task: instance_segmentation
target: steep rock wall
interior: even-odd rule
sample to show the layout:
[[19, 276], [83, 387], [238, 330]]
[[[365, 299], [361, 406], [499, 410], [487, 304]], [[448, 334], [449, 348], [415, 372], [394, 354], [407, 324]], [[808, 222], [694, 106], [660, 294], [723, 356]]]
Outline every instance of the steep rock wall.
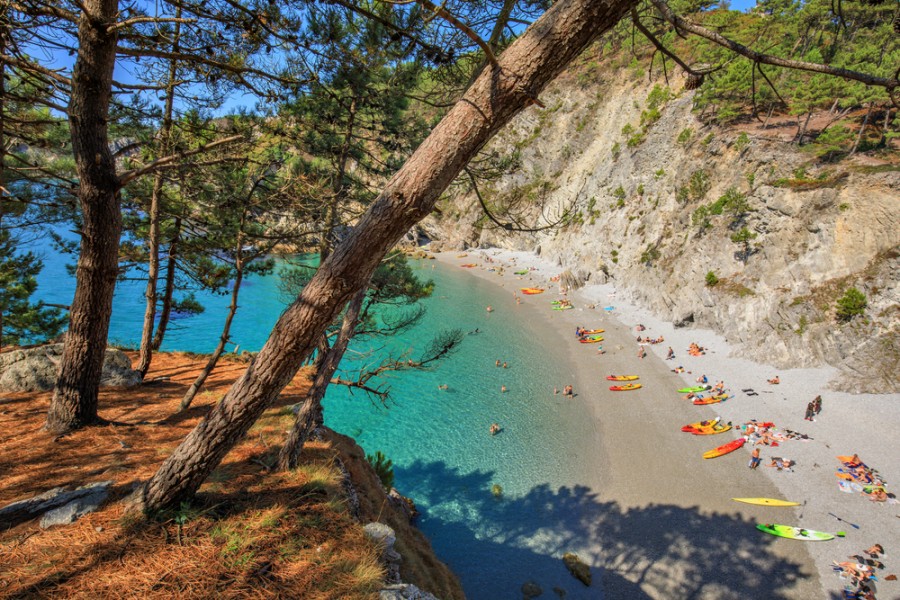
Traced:
[[[552, 221], [569, 209], [564, 226], [532, 234], [506, 231], [487, 222], [473, 193], [459, 193], [444, 200], [440, 213], [423, 223], [424, 234], [444, 248], [495, 247], [537, 251], [564, 266], [590, 273], [592, 283], [610, 278], [637, 302], [671, 321], [712, 328], [725, 334], [741, 354], [782, 368], [831, 364], [841, 369], [832, 386], [850, 392], [897, 393], [900, 368], [900, 172], [895, 168], [874, 168], [861, 160], [822, 165], [790, 142], [797, 124], [776, 120], [766, 129], [756, 122], [726, 129], [703, 124], [692, 110], [694, 93], [681, 90], [681, 82], [673, 82], [673, 96], [659, 106], [659, 119], [644, 128], [656, 83], [630, 78], [626, 69], [587, 79], [582, 65], [562, 76], [542, 98], [545, 108], [533, 107], [518, 117], [486, 150], [505, 157], [517, 153], [522, 168], [480, 188], [484, 201], [491, 207], [521, 199], [520, 221]], [[835, 300], [855, 285], [869, 301], [865, 316], [845, 324], [835, 320]], [[730, 198], [744, 198], [745, 210], [716, 213], [716, 202], [731, 190]], [[754, 237], [745, 244], [731, 240], [744, 227]], [[720, 280], [712, 287], [705, 282], [710, 271]]]

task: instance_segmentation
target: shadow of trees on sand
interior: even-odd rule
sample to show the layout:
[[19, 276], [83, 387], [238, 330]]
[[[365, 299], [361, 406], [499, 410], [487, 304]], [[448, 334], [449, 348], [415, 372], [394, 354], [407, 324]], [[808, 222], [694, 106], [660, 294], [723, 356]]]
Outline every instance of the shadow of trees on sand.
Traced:
[[[776, 538], [759, 533], [754, 522], [735, 514], [701, 511], [699, 507], [684, 508], [666, 503], [627, 508], [614, 501], [603, 501], [589, 488], [580, 486], [552, 489], [547, 485], [537, 485], [523, 494], [505, 494], [498, 498], [491, 493], [495, 474], [484, 471], [463, 473], [441, 462], [418, 462], [394, 468], [398, 481], [425, 511], [420, 526], [432, 540], [437, 553], [460, 577], [470, 599], [522, 598], [521, 585], [532, 580], [544, 590], [543, 597], [630, 599], [655, 598], [678, 599], [730, 599], [799, 597], [794, 584], [815, 575], [805, 572], [801, 564], [767, 550]], [[592, 567], [593, 584], [588, 588], [568, 573], [560, 557], [567, 552], [575, 552]]]

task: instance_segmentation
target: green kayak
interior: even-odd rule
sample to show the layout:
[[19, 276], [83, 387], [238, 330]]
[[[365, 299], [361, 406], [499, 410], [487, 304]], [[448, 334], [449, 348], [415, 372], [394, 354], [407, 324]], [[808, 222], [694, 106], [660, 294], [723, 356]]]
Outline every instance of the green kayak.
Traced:
[[839, 532], [833, 534], [796, 527], [776, 524], [758, 524], [757, 529], [775, 536], [804, 541], [825, 541], [834, 539], [835, 535], [843, 538], [844, 532]]
[[514, 274], [519, 275], [524, 275], [529, 273], [529, 270], [525, 269], [526, 270], [514, 271]]
[[692, 387], [688, 387], [682, 388], [677, 391], [680, 393], [693, 393], [708, 390], [707, 386], [696, 386]]

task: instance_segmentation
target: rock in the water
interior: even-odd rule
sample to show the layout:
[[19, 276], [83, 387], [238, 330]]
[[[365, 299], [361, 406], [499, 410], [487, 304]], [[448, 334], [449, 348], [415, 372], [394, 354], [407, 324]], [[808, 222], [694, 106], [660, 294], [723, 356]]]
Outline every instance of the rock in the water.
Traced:
[[522, 585], [521, 589], [524, 599], [527, 600], [538, 597], [542, 595], [543, 591], [539, 584], [533, 581], [528, 581]]
[[587, 586], [591, 586], [592, 577], [589, 566], [582, 561], [575, 553], [565, 553], [562, 558], [565, 565], [572, 574], [575, 577]]
[[[113, 482], [107, 481], [93, 483], [72, 490], [66, 490], [62, 487], [54, 488], [36, 496], [12, 503], [0, 509], [0, 527], [11, 527], [61, 506], [65, 509], [82, 498], [90, 497], [90, 501], [85, 503], [85, 507], [95, 503], [98, 507], [105, 498]], [[79, 513], [75, 518], [87, 512], [73, 506], [67, 509], [73, 514]]]
[[[51, 344], [42, 346], [14, 351], [0, 355], [0, 391], [11, 392], [24, 392], [47, 391], [53, 389], [63, 350], [63, 344]], [[103, 386], [136, 386], [142, 381], [139, 372], [132, 369], [130, 360], [120, 349], [106, 349], [101, 380]]]

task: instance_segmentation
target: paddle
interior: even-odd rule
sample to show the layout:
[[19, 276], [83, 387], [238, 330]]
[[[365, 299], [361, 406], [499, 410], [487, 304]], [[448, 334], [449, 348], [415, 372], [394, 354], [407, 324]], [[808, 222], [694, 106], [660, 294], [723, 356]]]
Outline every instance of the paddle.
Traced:
[[858, 525], [845, 520], [830, 512], [828, 513], [831, 517], [832, 516], [838, 520], [838, 521], [846, 523], [856, 529], [860, 529], [860, 526]]

